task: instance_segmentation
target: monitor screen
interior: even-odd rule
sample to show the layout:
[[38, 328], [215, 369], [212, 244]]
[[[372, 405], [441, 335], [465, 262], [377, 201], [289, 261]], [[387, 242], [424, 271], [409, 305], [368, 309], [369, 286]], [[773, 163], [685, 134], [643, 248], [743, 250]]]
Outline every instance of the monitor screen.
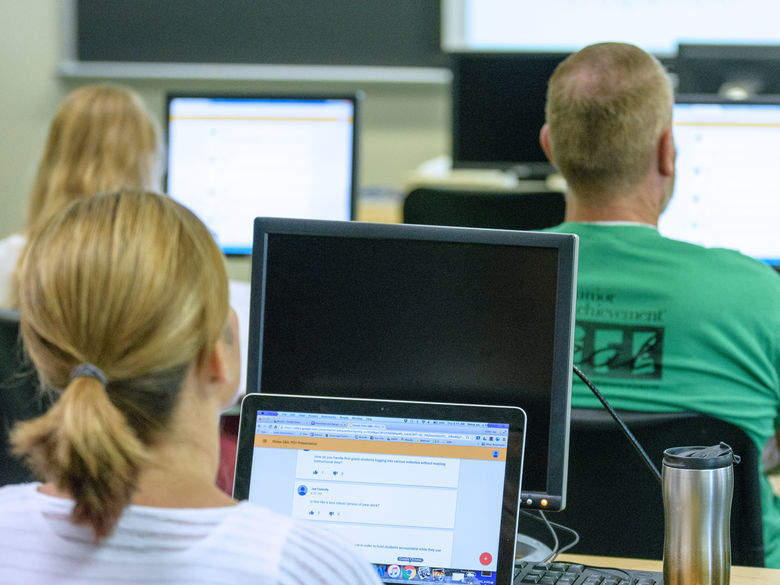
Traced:
[[532, 508], [559, 509], [565, 505], [577, 243], [576, 236], [546, 233], [390, 224], [308, 221], [259, 218], [255, 221], [247, 392], [257, 392], [520, 406], [528, 413], [521, 505]]
[[674, 108], [674, 132], [677, 149], [675, 191], [666, 211], [661, 216], [658, 229], [662, 235], [710, 247], [731, 248], [763, 261], [780, 269], [780, 239], [777, 235], [780, 212], [780, 183], [777, 178], [780, 165], [780, 101], [730, 102], [711, 96], [689, 96], [679, 95]]
[[453, 166], [457, 168], [488, 168], [513, 171], [520, 176], [544, 176], [554, 171], [540, 145], [539, 133], [544, 123], [547, 82], [556, 66], [566, 57], [566, 53], [462, 53], [452, 55], [452, 152]]
[[353, 219], [355, 208], [358, 96], [250, 96], [189, 94], [168, 96], [168, 162], [167, 193], [188, 207], [200, 217], [213, 233], [222, 250], [228, 254], [245, 255], [252, 252], [252, 219], [261, 216], [348, 220]]

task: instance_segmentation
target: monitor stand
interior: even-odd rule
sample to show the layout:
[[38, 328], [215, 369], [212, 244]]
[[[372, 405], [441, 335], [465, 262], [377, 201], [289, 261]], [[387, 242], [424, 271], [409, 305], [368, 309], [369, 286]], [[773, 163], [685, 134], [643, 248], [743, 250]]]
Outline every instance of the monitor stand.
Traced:
[[523, 560], [533, 562], [543, 562], [552, 555], [552, 550], [548, 544], [554, 540], [547, 526], [535, 511], [527, 510], [521, 510], [518, 519], [518, 533], [516, 537], [516, 560]]
[[517, 533], [515, 559], [532, 562], [543, 562], [551, 556], [552, 551], [547, 545], [540, 541], [525, 534]]

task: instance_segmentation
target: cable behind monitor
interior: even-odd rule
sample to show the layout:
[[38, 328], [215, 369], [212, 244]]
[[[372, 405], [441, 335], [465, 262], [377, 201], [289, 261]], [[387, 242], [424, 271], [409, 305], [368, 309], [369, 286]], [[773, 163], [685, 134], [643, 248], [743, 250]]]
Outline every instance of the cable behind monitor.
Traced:
[[661, 474], [656, 467], [641, 445], [606, 399], [587, 376], [575, 365], [573, 365], [573, 370], [577, 375], [589, 388], [594, 394], [616, 422], [626, 437], [648, 467], [660, 485], [662, 481]]
[[[658, 482], [661, 483], [662, 478], [660, 473], [637, 439], [620, 418], [618, 414], [592, 382], [577, 366], [573, 365], [573, 370], [594, 394], [616, 422], [626, 437], [642, 459]], [[538, 511], [538, 519], [528, 512], [520, 510], [520, 513], [543, 522], [548, 529], [553, 539], [553, 546], [550, 553], [543, 563], [553, 563], [559, 554], [574, 547], [580, 540], [579, 534], [572, 529], [565, 526], [548, 520], [542, 511]], [[572, 541], [561, 547], [555, 528], [569, 532], [572, 537]]]

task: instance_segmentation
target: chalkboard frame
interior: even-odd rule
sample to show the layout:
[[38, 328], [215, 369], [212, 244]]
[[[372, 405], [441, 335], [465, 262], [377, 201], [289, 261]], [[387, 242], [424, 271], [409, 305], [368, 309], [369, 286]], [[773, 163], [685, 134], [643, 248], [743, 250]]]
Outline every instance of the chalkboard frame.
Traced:
[[[80, 56], [86, 51], [80, 45], [80, 29], [84, 32], [79, 13], [94, 0], [62, 0], [61, 15], [63, 27], [62, 56], [58, 69], [60, 76], [74, 78], [172, 79], [270, 80], [400, 83], [447, 84], [451, 78], [446, 57], [439, 46], [440, 16], [437, 11], [435, 23], [427, 22], [429, 28], [435, 25], [436, 30], [415, 31], [416, 39], [427, 39], [427, 55], [415, 57], [416, 63], [410, 66], [393, 64], [371, 63], [353, 64], [295, 63], [295, 50], [288, 62], [262, 63], [247, 62], [246, 56], [236, 62], [193, 62], [156, 59], [148, 61], [143, 54], [130, 51], [132, 60], [113, 49], [103, 56], [91, 49], [86, 59]], [[125, 42], [133, 36], [115, 23], [99, 34], [107, 44]], [[135, 0], [102, 0], [101, 5], [108, 2], [117, 7], [139, 6]], [[438, 0], [425, 0], [429, 14], [434, 2], [438, 11]], [[115, 14], [103, 17], [121, 19], [123, 11], [116, 9]], [[154, 3], [163, 7], [174, 0]], [[430, 43], [434, 37], [437, 46], [432, 50]], [[373, 0], [377, 3], [387, 4], [387, 0]], [[397, 5], [409, 0], [393, 0]], [[218, 7], [223, 3], [207, 3]], [[345, 0], [335, 0], [336, 5]], [[261, 0], [250, 0], [257, 4]], [[404, 58], [396, 55], [392, 59]]]

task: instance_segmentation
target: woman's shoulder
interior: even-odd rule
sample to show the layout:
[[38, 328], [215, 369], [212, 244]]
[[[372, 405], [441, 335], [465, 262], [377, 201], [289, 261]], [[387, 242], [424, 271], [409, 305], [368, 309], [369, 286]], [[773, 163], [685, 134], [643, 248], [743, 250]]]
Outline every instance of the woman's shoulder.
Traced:
[[8, 306], [11, 297], [11, 290], [14, 273], [27, 238], [20, 234], [15, 234], [0, 240], [0, 307]]
[[294, 518], [276, 513], [248, 502], [241, 502], [232, 513], [234, 517], [239, 517], [255, 542], [261, 532], [260, 538], [267, 539], [271, 549], [278, 546], [278, 572], [281, 584], [299, 582], [303, 578], [310, 582], [319, 582], [323, 584], [338, 581], [346, 585], [370, 585], [378, 583], [378, 578], [372, 566], [346, 538], [335, 531], [331, 531], [327, 525]]
[[17, 257], [26, 242], [26, 238], [23, 234], [13, 234], [4, 238], [0, 239], [0, 261], [5, 261], [6, 257], [12, 255]]
[[30, 483], [9, 484], [0, 486], [0, 509], [10, 506], [22, 501], [31, 499], [37, 493], [37, 489], [41, 484], [38, 482], [28, 482]]
[[37, 497], [37, 488], [40, 483], [24, 483], [22, 484], [10, 484], [0, 487], [0, 543], [7, 542], [6, 539], [22, 530], [31, 530], [34, 524], [33, 520], [40, 507], [40, 503]]

